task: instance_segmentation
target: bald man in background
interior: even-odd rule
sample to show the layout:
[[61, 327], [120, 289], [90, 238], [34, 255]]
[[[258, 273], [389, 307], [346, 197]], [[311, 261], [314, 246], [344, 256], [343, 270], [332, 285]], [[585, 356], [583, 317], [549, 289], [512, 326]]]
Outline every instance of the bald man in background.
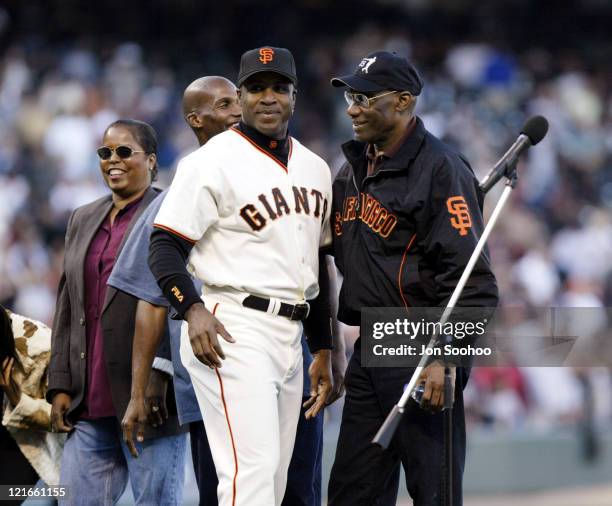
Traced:
[[217, 134], [238, 123], [241, 116], [240, 106], [238, 102], [235, 84], [225, 78], [216, 76], [209, 76], [196, 79], [184, 90], [182, 105], [184, 118], [196, 136], [200, 147]]
[[[145, 391], [152, 365], [157, 369], [163, 369], [174, 377], [174, 391], [167, 394], [175, 396], [180, 425], [189, 424], [193, 464], [200, 497], [200, 505], [212, 506], [217, 504], [217, 477], [200, 411], [189, 377], [180, 360], [180, 322], [168, 318], [168, 304], [149, 269], [146, 261], [153, 221], [168, 191], [164, 191], [149, 206], [135, 225], [116, 263], [108, 284], [138, 298], [132, 357], [132, 380], [131, 399], [122, 422], [124, 438], [133, 456], [137, 458], [139, 446], [143, 441], [143, 433], [148, 413], [145, 404], [149, 400]], [[224, 77], [210, 76], [197, 79], [185, 89], [182, 102], [184, 118], [196, 136], [200, 147], [213, 137], [239, 122], [241, 115], [235, 85]], [[158, 346], [169, 344], [171, 349], [172, 363], [165, 364], [155, 357]], [[153, 414], [150, 423], [162, 424], [167, 416], [165, 399], [157, 399], [161, 408]], [[135, 428], [137, 436], [137, 443], [132, 439]]]

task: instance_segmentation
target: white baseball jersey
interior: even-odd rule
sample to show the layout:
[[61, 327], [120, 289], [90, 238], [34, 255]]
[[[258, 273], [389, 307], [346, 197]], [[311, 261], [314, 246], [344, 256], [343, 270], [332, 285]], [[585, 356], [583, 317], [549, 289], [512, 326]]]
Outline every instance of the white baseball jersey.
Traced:
[[220, 369], [207, 368], [195, 357], [189, 340], [187, 323], [183, 324], [181, 338], [181, 359], [191, 378], [202, 413], [219, 481], [217, 490], [219, 506], [279, 506], [283, 499], [302, 398], [302, 323], [241, 306], [245, 295], [253, 294], [295, 303], [318, 295], [318, 249], [331, 243], [329, 223], [332, 191], [330, 169], [323, 160], [291, 138], [288, 165], [283, 165], [242, 133], [232, 129], [214, 137], [204, 146], [181, 160], [174, 180], [155, 220], [155, 225], [195, 243], [189, 258], [189, 269], [205, 283], [204, 302], [237, 341], [233, 343], [220, 342], [226, 356]]
[[291, 301], [311, 299], [318, 295], [318, 249], [331, 243], [329, 220], [331, 209], [331, 172], [326, 162], [291, 137], [288, 166], [279, 162], [239, 131], [231, 129], [214, 137], [205, 145], [182, 159], [178, 166], [175, 178], [155, 220], [155, 225], [195, 243], [189, 258], [189, 270], [207, 285], [231, 287], [239, 291]]

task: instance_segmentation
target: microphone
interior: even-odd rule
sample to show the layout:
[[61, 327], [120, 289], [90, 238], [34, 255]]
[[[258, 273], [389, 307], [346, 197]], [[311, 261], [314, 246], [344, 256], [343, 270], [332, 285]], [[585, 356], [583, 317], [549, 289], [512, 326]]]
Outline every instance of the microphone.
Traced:
[[539, 143], [547, 134], [549, 123], [543, 116], [534, 116], [527, 120], [522, 129], [520, 134], [515, 142], [497, 163], [484, 179], [480, 185], [481, 190], [486, 194], [506, 173], [507, 169], [513, 166], [517, 161], [521, 154], [529, 148]]

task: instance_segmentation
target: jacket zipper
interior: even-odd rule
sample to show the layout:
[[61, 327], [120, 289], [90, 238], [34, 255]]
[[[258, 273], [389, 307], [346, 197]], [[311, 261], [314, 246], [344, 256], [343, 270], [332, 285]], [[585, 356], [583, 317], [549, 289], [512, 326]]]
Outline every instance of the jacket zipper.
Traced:
[[[351, 174], [353, 183], [355, 188], [357, 192], [357, 196], [356, 213], [359, 214], [360, 212], [361, 200], [360, 196], [361, 192], [356, 182], [354, 171], [352, 169]], [[379, 170], [374, 174], [366, 176], [363, 181], [364, 185], [367, 180], [381, 173], [390, 172], [395, 172], [395, 170], [386, 169], [388, 170]]]

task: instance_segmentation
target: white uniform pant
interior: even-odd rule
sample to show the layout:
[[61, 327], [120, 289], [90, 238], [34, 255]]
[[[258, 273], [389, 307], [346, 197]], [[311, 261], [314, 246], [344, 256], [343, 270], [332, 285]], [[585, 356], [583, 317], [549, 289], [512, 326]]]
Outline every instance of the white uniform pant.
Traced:
[[226, 357], [220, 369], [211, 369], [200, 362], [193, 353], [187, 332], [187, 324], [183, 323], [181, 335], [181, 359], [190, 375], [202, 414], [219, 482], [217, 492], [220, 506], [277, 506], [281, 504], [286, 487], [287, 473], [294, 445], [301, 404], [303, 383], [301, 338], [302, 324], [286, 318], [243, 307], [240, 302], [244, 295], [239, 296], [216, 293], [204, 297], [206, 306], [224, 325], [236, 342], [230, 343], [218, 337]]

